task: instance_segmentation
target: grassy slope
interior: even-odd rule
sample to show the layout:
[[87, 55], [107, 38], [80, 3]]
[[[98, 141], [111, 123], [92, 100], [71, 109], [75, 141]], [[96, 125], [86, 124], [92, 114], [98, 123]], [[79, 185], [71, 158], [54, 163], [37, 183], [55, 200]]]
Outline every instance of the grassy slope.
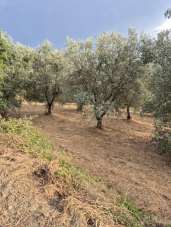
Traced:
[[[146, 214], [141, 210], [136, 207], [134, 203], [125, 196], [117, 194], [108, 187], [103, 180], [95, 176], [91, 176], [88, 172], [72, 164], [72, 158], [67, 155], [63, 150], [58, 157], [55, 157], [53, 147], [47, 138], [43, 135], [35, 128], [32, 126], [31, 122], [24, 120], [17, 120], [1, 121], [0, 127], [1, 139], [1, 144], [5, 144], [7, 147], [14, 148], [20, 151], [27, 153], [44, 160], [46, 166], [51, 175], [52, 175], [54, 184], [58, 184], [62, 189], [66, 202], [62, 210], [74, 210], [81, 215], [83, 221], [89, 226], [113, 226], [117, 225], [134, 227], [149, 226], [156, 226], [151, 214]], [[1, 136], [5, 134], [5, 137]]]

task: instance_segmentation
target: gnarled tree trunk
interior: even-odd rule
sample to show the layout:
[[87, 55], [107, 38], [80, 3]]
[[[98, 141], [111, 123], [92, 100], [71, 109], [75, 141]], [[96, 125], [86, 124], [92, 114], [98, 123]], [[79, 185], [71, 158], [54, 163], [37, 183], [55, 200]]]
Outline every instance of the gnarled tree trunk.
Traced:
[[52, 113], [52, 109], [53, 103], [48, 103], [47, 106], [48, 106], [47, 109], [47, 115], [51, 115]]
[[128, 121], [132, 119], [130, 111], [130, 107], [131, 106], [127, 105], [127, 119]]
[[45, 92], [45, 96], [47, 104], [47, 110], [46, 114], [49, 115], [53, 114], [52, 113], [52, 109], [54, 104], [54, 102], [58, 94], [56, 93], [58, 92], [54, 93], [53, 93], [52, 97], [49, 98], [47, 92]]
[[97, 118], [97, 123], [96, 128], [101, 129], [103, 128], [102, 121], [102, 116], [101, 118]]
[[95, 113], [96, 118], [97, 122], [96, 128], [101, 129], [103, 128], [103, 126], [102, 122], [103, 118], [107, 112], [108, 111], [103, 111], [105, 110], [101, 111], [100, 114], [98, 111], [96, 112]]

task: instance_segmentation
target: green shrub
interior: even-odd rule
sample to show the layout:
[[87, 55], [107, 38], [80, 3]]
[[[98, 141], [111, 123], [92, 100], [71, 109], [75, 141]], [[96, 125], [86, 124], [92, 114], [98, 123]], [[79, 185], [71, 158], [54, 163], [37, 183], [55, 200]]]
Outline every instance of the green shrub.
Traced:
[[171, 131], [170, 129], [165, 127], [160, 123], [156, 123], [156, 127], [155, 131], [154, 138], [153, 138], [155, 143], [157, 147], [157, 150], [162, 153], [170, 153], [171, 155]]
[[9, 119], [8, 121], [2, 120], [0, 122], [0, 133], [5, 133], [14, 136], [18, 136], [21, 140], [17, 145], [19, 149], [20, 149], [25, 152], [30, 153], [36, 156], [40, 156], [40, 157], [45, 159], [50, 160], [54, 157], [52, 155], [53, 147], [52, 145], [45, 136], [40, 133], [40, 131], [33, 127], [32, 123], [28, 120], [18, 119]]

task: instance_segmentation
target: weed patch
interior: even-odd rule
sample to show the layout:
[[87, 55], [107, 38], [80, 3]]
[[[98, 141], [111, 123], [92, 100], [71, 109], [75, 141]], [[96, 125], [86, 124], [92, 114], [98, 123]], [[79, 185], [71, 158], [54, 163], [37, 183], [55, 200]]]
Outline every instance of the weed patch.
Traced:
[[[27, 120], [17, 119], [9, 119], [8, 121], [2, 120], [0, 122], [0, 133], [2, 133], [11, 136], [15, 141], [16, 138], [16, 144], [17, 148], [27, 153], [30, 153], [35, 156], [39, 156], [44, 159], [48, 160], [52, 160], [53, 158], [52, 151], [53, 153], [53, 147], [52, 145], [45, 136], [40, 133], [40, 131], [33, 127], [31, 122]], [[14, 138], [16, 135], [15, 139]]]
[[76, 166], [72, 164], [70, 158], [65, 155], [67, 154], [62, 153], [61, 154], [59, 157], [59, 166], [58, 171], [55, 172], [55, 175], [58, 177], [62, 178], [66, 183], [71, 184], [74, 188], [75, 189], [85, 188], [88, 184], [94, 184], [99, 182], [102, 180], [98, 177], [92, 176], [86, 171], [81, 168]]

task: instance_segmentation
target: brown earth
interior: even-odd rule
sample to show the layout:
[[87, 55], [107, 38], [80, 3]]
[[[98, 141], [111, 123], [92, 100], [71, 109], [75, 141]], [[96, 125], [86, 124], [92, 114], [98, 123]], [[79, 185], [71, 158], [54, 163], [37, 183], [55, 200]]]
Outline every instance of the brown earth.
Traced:
[[56, 210], [51, 208], [48, 204], [48, 200], [47, 196], [45, 192], [40, 193], [41, 187], [38, 187], [37, 183], [34, 179], [32, 174], [34, 169], [40, 165], [39, 160], [33, 159], [27, 155], [6, 147], [1, 146], [0, 151], [0, 226], [5, 227], [38, 227], [45, 226], [49, 227], [53, 226], [57, 226], [61, 227], [62, 225], [59, 224], [59, 218], [58, 221], [55, 221], [55, 217], [59, 217], [60, 213]]
[[[82, 198], [80, 193], [73, 192], [69, 194], [64, 183], [57, 180], [53, 173], [58, 163], [52, 162], [48, 165], [38, 159], [34, 158], [30, 155], [21, 152], [16, 149], [7, 147], [1, 144], [0, 151], [0, 226], [3, 227], [123, 227], [120, 225], [115, 225], [112, 220], [105, 218], [105, 222], [100, 221], [100, 225], [98, 219], [101, 218], [97, 211], [96, 206], [83, 199]], [[5, 136], [0, 135], [0, 141], [6, 141], [7, 138], [1, 138]]]
[[161, 222], [171, 223], [171, 161], [168, 157], [157, 154], [150, 144], [152, 131], [153, 131], [153, 121], [149, 118], [141, 118], [136, 116], [133, 121], [129, 122], [125, 120], [108, 117], [104, 122], [104, 130], [99, 130], [94, 127], [95, 121], [92, 117], [88, 117], [77, 112], [72, 105], [61, 107], [59, 106], [55, 108], [53, 116], [45, 116], [43, 107], [40, 105], [29, 104], [24, 106], [22, 111], [24, 115], [34, 117], [33, 121], [35, 125], [45, 132], [55, 144], [57, 148], [62, 147], [74, 156], [74, 162], [78, 165], [87, 169], [90, 173], [101, 177], [107, 182], [108, 186], [113, 188], [118, 192], [133, 199], [140, 208], [142, 208], [151, 213], [157, 214]]

